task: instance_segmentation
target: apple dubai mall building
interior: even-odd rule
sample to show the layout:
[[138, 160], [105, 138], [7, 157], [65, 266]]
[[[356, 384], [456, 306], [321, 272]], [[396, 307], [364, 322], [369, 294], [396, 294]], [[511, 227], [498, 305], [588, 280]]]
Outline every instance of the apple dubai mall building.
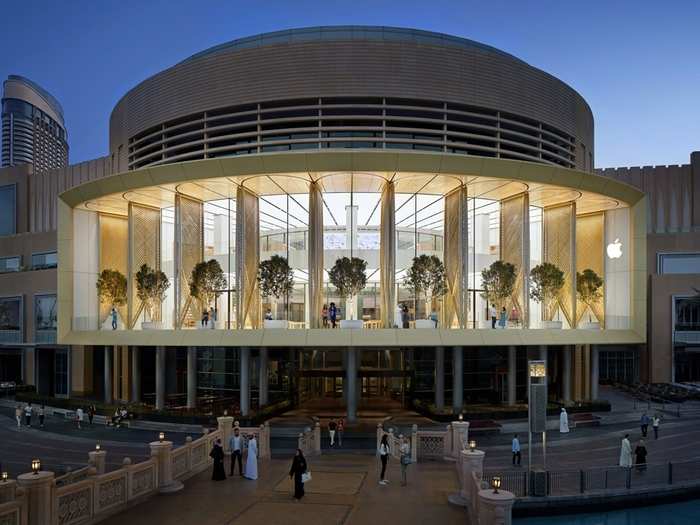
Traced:
[[[197, 54], [143, 81], [124, 95], [112, 112], [110, 123], [110, 175], [88, 180], [60, 194], [58, 205], [58, 341], [69, 346], [104, 398], [153, 404], [158, 408], [212, 406], [223, 400], [246, 416], [266, 408], [334, 398], [351, 420], [365, 403], [404, 404], [457, 413], [476, 403], [515, 405], [526, 398], [528, 359], [546, 359], [549, 399], [562, 402], [597, 400], [600, 354], [614, 348], [631, 354], [646, 341], [646, 215], [644, 194], [627, 184], [593, 174], [594, 122], [588, 103], [567, 84], [509, 54], [471, 40], [423, 31], [378, 27], [319, 27], [264, 34], [223, 44]], [[98, 281], [111, 280], [124, 291], [116, 300]]]

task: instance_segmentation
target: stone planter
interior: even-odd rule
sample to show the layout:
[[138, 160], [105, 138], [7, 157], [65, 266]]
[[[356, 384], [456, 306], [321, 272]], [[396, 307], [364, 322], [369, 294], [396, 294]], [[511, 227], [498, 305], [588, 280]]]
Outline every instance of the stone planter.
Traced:
[[286, 320], [264, 320], [264, 329], [287, 329], [288, 327], [288, 321]]
[[591, 330], [600, 330], [600, 323], [598, 322], [584, 322], [580, 324], [578, 328], [582, 329]]
[[562, 321], [542, 321], [542, 328], [545, 329], [562, 329], [563, 323]]
[[340, 328], [343, 329], [363, 329], [364, 324], [362, 320], [341, 320], [340, 323]]
[[419, 319], [415, 321], [415, 328], [420, 329], [433, 329], [435, 328], [435, 324], [433, 320], [429, 319]]
[[142, 322], [141, 325], [142, 330], [161, 330], [162, 328], [162, 322], [160, 321], [151, 321], [147, 322]]

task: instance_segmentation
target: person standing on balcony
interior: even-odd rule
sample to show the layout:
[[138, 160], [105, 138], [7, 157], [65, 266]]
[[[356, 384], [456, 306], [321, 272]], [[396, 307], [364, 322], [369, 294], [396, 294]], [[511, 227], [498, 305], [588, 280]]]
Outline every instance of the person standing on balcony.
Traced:
[[322, 308], [322, 313], [321, 311], [322, 319], [322, 327], [324, 328], [328, 328], [328, 316], [329, 314], [328, 307], [325, 303]]
[[115, 307], [112, 307], [111, 312], [111, 319], [112, 329], [115, 330], [117, 329], [117, 311]]
[[517, 433], [515, 434], [512, 441], [512, 463], [514, 467], [517, 463], [517, 467], [521, 465], [521, 448]]
[[491, 304], [491, 306], [489, 310], [489, 315], [491, 320], [491, 324], [492, 330], [496, 328], [497, 315], [497, 311], [495, 307], [495, 304]]
[[331, 328], [336, 328], [337, 313], [337, 309], [335, 303], [331, 301], [329, 311], [329, 315], [331, 323]]
[[216, 311], [214, 307], [210, 307], [209, 314], [210, 329], [214, 329], [216, 324]]
[[619, 466], [625, 468], [631, 468], [633, 463], [632, 462], [632, 454], [631, 445], [629, 439], [629, 434], [625, 434], [625, 435], [621, 443], [621, 446], [619, 462]]
[[505, 306], [501, 309], [499, 320], [499, 325], [501, 329], [505, 329], [506, 327], [507, 318], [507, 314]]
[[409, 322], [409, 312], [408, 307], [405, 303], [402, 308], [401, 316], [402, 324], [402, 328], [404, 329], [408, 329], [410, 325]]
[[402, 328], [403, 305], [403, 304], [398, 302], [395, 314], [394, 325], [395, 328]]

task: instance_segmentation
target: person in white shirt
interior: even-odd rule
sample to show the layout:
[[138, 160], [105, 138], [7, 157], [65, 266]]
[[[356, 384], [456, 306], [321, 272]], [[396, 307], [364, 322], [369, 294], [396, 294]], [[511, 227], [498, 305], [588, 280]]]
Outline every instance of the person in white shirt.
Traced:
[[82, 408], [83, 407], [79, 407], [76, 412], [76, 417], [77, 425], [78, 429], [81, 429], [81, 424], [84, 418], [84, 412]]
[[239, 428], [236, 427], [232, 436], [229, 441], [231, 452], [230, 474], [231, 478], [234, 474], [234, 469], [236, 461], [238, 462], [239, 474], [241, 476], [243, 476], [242, 464], [242, 460], [243, 440], [240, 434]]
[[30, 402], [25, 407], [24, 411], [25, 413], [25, 422], [26, 426], [31, 427], [31, 421], [33, 409]]
[[39, 408], [38, 412], [40, 427], [40, 428], [44, 428], [45, 412], [45, 408], [43, 404]]
[[633, 463], [632, 462], [632, 454], [631, 445], [629, 439], [629, 434], [625, 434], [625, 435], [621, 443], [619, 466], [625, 468], [631, 468]]
[[254, 480], [258, 480], [257, 452], [257, 442], [255, 437], [252, 433], [249, 438], [248, 444], [248, 448], [246, 464], [244, 477], [248, 479]]
[[655, 440], [658, 439], [658, 433], [661, 419], [660, 418], [657, 413], [657, 415], [653, 416], [652, 421], [652, 427], [654, 432]]
[[561, 409], [560, 418], [560, 433], [569, 433], [570, 429], [569, 430], [568, 415], [566, 409], [562, 407]]
[[491, 319], [491, 325], [492, 329], [496, 329], [497, 315], [497, 311], [494, 304], [492, 304], [489, 310], [489, 314]]
[[512, 464], [519, 466], [521, 465], [521, 448], [517, 433], [515, 434], [512, 441]]
[[378, 450], [382, 467], [380, 477], [379, 484], [385, 485], [389, 482], [385, 479], [386, 469], [390, 451], [388, 443], [388, 439], [387, 434], [384, 434], [381, 439], [380, 445]]

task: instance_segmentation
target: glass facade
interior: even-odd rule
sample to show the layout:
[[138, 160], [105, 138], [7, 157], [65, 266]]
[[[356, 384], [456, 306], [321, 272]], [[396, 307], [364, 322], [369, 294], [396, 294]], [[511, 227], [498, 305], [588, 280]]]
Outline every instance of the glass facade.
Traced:
[[32, 269], [36, 270], [53, 268], [57, 268], [57, 252], [53, 251], [51, 252], [42, 253], [36, 254], [32, 254]]
[[21, 256], [14, 256], [10, 257], [4, 257], [0, 258], [0, 273], [13, 272], [17, 272], [21, 270], [21, 263], [22, 259]]
[[22, 297], [0, 297], [0, 341], [8, 343], [17, 343], [22, 342], [23, 332], [23, 302]]
[[35, 296], [35, 342], [39, 344], [52, 344], [56, 342], [57, 319], [57, 302], [55, 293], [48, 295], [39, 295]]
[[16, 230], [17, 225], [16, 222], [17, 213], [16, 204], [16, 186], [13, 184], [0, 186], [0, 236], [13, 235], [17, 233]]

